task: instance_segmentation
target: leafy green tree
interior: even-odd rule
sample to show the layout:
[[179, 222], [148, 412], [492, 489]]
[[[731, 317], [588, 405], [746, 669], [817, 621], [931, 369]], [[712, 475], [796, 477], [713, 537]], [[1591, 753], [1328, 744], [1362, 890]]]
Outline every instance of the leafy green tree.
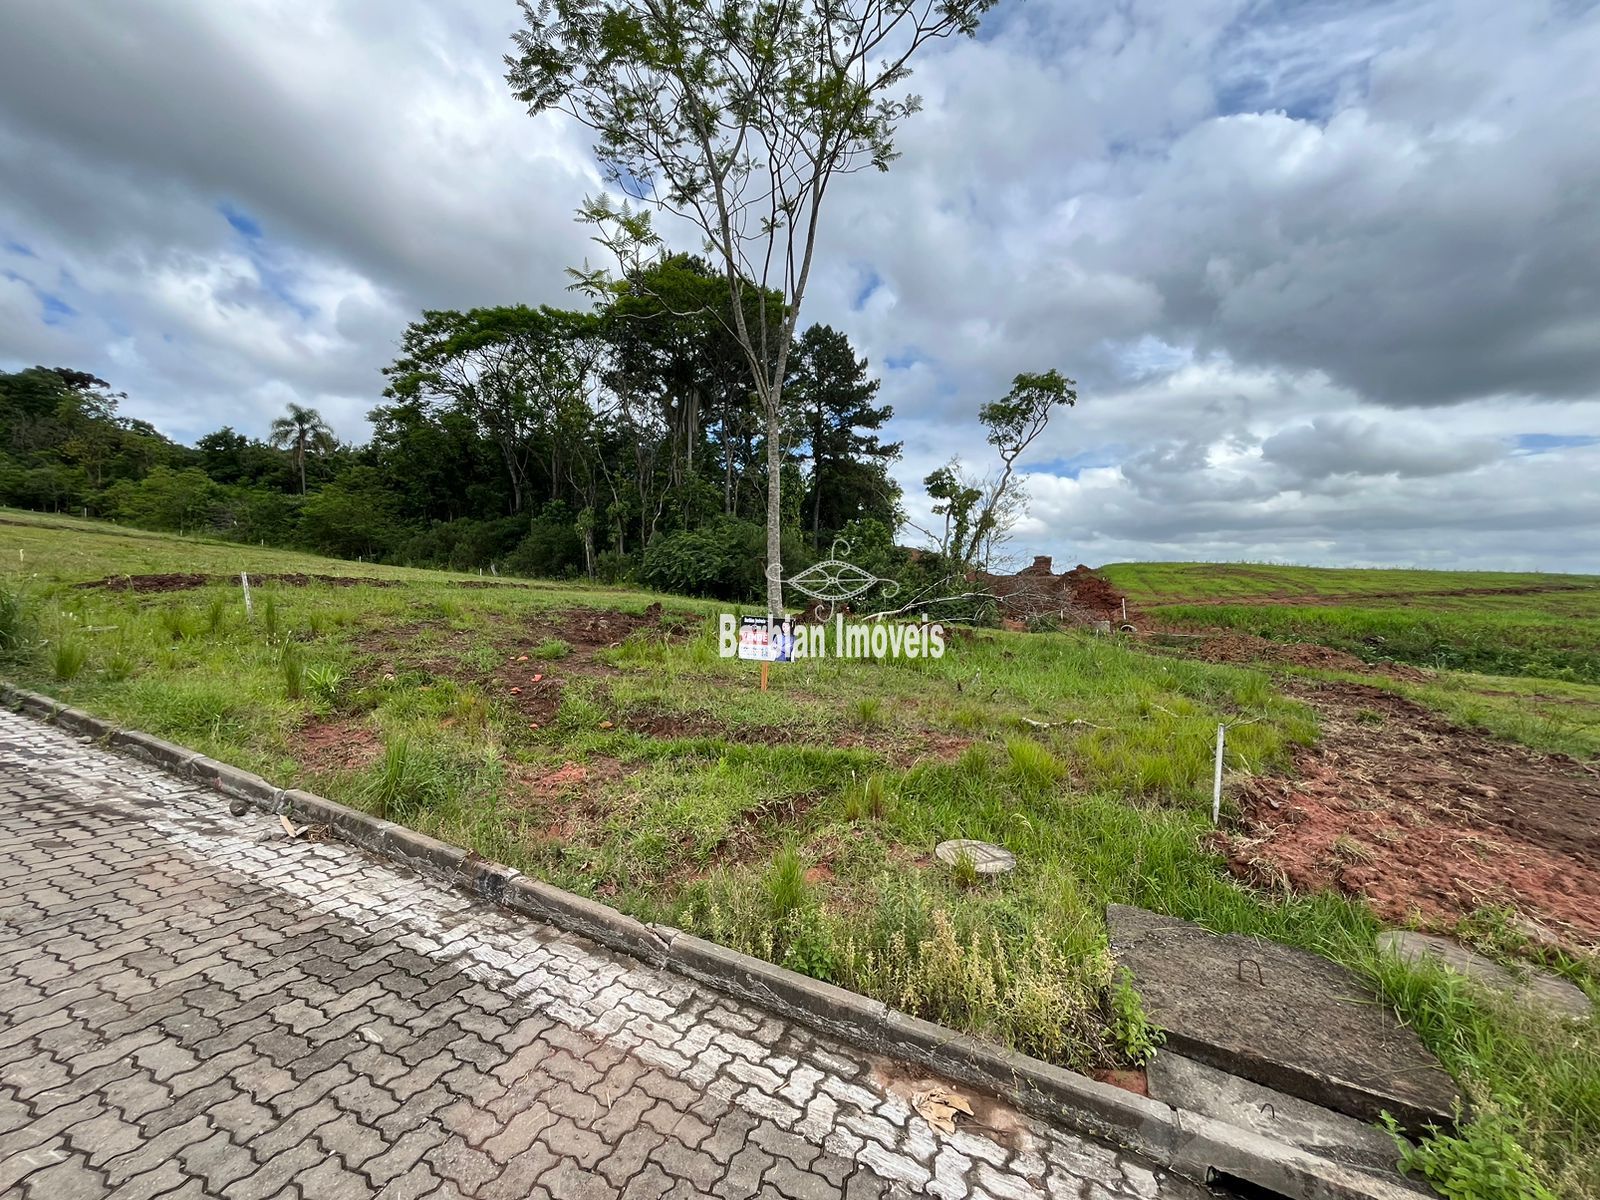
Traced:
[[397, 514], [398, 502], [377, 471], [370, 466], [358, 465], [349, 469], [305, 501], [300, 513], [300, 533], [306, 544], [319, 552], [349, 558], [373, 558], [390, 549], [406, 531]]
[[880, 382], [869, 377], [867, 361], [856, 356], [846, 336], [826, 325], [813, 325], [806, 330], [795, 347], [789, 389], [813, 463], [807, 498], [813, 549], [820, 549], [821, 529], [838, 530], [847, 522], [866, 515], [893, 520], [899, 489], [887, 475], [887, 465], [900, 455], [901, 443], [884, 443], [876, 433], [893, 414], [891, 405], [874, 405]]
[[223, 490], [202, 471], [194, 468], [175, 470], [166, 466], [157, 466], [138, 482], [120, 481], [108, 490], [106, 498], [112, 516], [142, 528], [158, 530], [189, 531], [208, 524], [212, 508], [222, 496]]
[[[980, 18], [997, 0], [803, 0], [778, 5], [759, 0], [661, 2], [643, 0], [521, 0], [526, 27], [514, 34], [516, 53], [507, 57], [508, 83], [533, 114], [556, 108], [596, 131], [596, 153], [610, 182], [631, 198], [685, 219], [706, 238], [729, 289], [733, 331], [745, 356], [766, 427], [766, 551], [769, 607], [782, 610], [782, 397], [789, 356], [813, 263], [823, 203], [835, 178], [869, 167], [888, 170], [896, 126], [919, 107], [915, 96], [894, 94], [908, 77], [912, 56], [930, 40], [976, 32]], [[629, 275], [661, 254], [661, 243], [644, 212], [602, 198], [589, 200], [581, 211]], [[609, 288], [608, 272], [579, 273], [591, 288]], [[757, 295], [753, 321], [743, 299], [750, 290]]]
[[285, 415], [273, 420], [269, 432], [269, 441], [276, 447], [289, 450], [299, 475], [300, 493], [306, 495], [306, 460], [310, 452], [329, 453], [335, 448], [335, 440], [331, 429], [316, 410], [290, 402]]
[[430, 310], [408, 327], [402, 339], [401, 356], [383, 372], [391, 381], [384, 395], [406, 402], [447, 406], [466, 416], [499, 450], [510, 487], [512, 512], [522, 512], [530, 500], [532, 467], [542, 458], [548, 480], [559, 478], [565, 445], [552, 433], [556, 426], [571, 419], [575, 407], [583, 407], [591, 364], [583, 343], [593, 332], [594, 321], [579, 314], [515, 305], [466, 311]]

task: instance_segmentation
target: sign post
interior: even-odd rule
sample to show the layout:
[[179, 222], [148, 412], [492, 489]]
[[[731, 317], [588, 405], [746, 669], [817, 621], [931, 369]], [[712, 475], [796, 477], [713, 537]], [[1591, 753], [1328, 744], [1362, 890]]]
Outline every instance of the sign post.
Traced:
[[741, 618], [737, 657], [760, 662], [760, 687], [763, 692], [769, 689], [770, 663], [791, 661], [793, 646], [792, 620], [784, 617], [764, 616], [747, 616]]

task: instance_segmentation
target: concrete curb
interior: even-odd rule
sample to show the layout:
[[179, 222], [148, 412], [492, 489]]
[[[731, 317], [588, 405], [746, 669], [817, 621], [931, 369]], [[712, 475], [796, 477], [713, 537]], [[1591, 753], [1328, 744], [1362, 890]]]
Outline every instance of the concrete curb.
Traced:
[[346, 841], [495, 904], [695, 981], [870, 1051], [916, 1064], [933, 1073], [1000, 1095], [1024, 1111], [1140, 1155], [1155, 1165], [1202, 1183], [1241, 1181], [1294, 1200], [1416, 1200], [1417, 1193], [1399, 1183], [1334, 1162], [1226, 1123], [1155, 1101], [892, 1009], [875, 1000], [668, 927], [647, 925], [605, 905], [527, 877], [512, 868], [303, 790], [277, 788], [262, 778], [139, 731], [124, 730], [35, 693], [0, 683], [0, 701], [13, 709], [97, 739], [188, 780], [302, 822], [325, 825]]

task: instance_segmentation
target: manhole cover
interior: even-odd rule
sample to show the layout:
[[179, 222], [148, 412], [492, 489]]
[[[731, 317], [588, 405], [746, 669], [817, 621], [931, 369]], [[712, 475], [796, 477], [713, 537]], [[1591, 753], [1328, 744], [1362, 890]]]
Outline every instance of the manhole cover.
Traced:
[[964, 853], [970, 860], [979, 875], [998, 875], [1011, 871], [1016, 865], [1015, 856], [1003, 848], [987, 842], [965, 839], [943, 841], [936, 846], [935, 855], [944, 864], [953, 867]]

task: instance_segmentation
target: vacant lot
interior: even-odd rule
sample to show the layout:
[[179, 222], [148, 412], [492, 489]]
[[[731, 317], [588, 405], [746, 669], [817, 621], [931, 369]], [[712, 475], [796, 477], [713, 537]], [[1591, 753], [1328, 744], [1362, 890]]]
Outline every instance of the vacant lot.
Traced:
[[[1316, 779], [1322, 754], [1395, 753], [1414, 718], [1384, 709], [1407, 689], [1448, 691], [1456, 676], [1355, 675], [1349, 671], [1202, 661], [1187, 650], [1074, 634], [969, 633], [942, 660], [808, 661], [773, 668], [771, 691], [759, 692], [755, 667], [717, 657], [710, 605], [670, 597], [382, 568], [7, 513], [0, 548], [24, 640], [6, 670], [23, 683], [265, 773], [380, 812], [653, 920], [664, 920], [1088, 1072], [1125, 1066], [1139, 1054], [1139, 1030], [1108, 959], [1102, 908], [1114, 900], [1310, 947], [1364, 971], [1482, 1100], [1495, 1095], [1521, 1120], [1543, 1176], [1564, 1194], [1600, 1194], [1600, 1035], [1501, 1007], [1450, 979], [1377, 961], [1371, 941], [1384, 919], [1458, 929], [1497, 954], [1530, 953], [1596, 991], [1583, 899], [1545, 894], [1502, 872], [1491, 890], [1412, 907], [1321, 863], [1299, 875], [1267, 868], [1272, 807]], [[960, 836], [1003, 843], [1020, 858], [1015, 875], [986, 884], [935, 864], [933, 845]], [[1479, 821], [1589, 869], [1592, 846], [1562, 843], [1563, 828], [1522, 829], [1455, 805], [1450, 821]], [[1211, 754], [1218, 722], [1229, 722], [1229, 830], [1217, 838], [1209, 825]], [[1546, 760], [1522, 745], [1484, 740], [1512, 771], [1550, 770], [1582, 799], [1588, 767]], [[1343, 719], [1317, 689], [1344, 674], [1380, 691]], [[1511, 909], [1538, 920], [1560, 948], [1535, 948], [1510, 920]], [[247, 617], [238, 571], [252, 572], [254, 614]]]

